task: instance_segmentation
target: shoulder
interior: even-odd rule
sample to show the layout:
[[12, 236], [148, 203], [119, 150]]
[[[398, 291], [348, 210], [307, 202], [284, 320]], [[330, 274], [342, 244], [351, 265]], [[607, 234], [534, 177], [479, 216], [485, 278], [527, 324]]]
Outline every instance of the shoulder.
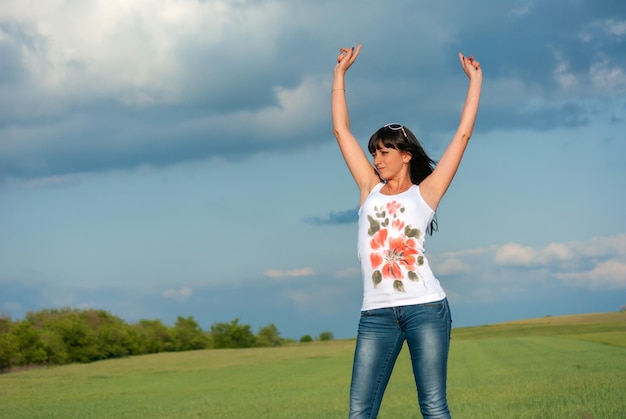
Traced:
[[360, 208], [370, 196], [375, 193], [378, 193], [383, 186], [384, 186], [384, 182], [380, 181], [380, 179], [379, 178], [378, 182], [373, 183], [362, 188], [360, 188], [360, 206], [359, 204]]
[[439, 192], [437, 188], [433, 184], [433, 175], [431, 174], [421, 182], [418, 186], [418, 193], [421, 199], [435, 212], [441, 199], [443, 194]]
[[422, 189], [419, 185], [415, 185], [411, 188], [415, 188], [418, 200], [421, 203], [429, 209], [430, 211], [435, 212], [436, 208], [433, 208], [425, 198], [422, 194]]

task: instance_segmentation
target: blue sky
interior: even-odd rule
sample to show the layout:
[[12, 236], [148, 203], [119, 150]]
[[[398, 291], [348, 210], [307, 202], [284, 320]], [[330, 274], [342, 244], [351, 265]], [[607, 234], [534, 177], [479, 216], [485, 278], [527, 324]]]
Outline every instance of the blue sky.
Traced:
[[355, 336], [362, 293], [356, 251], [357, 190], [336, 146], [330, 123], [330, 83], [338, 48], [363, 43], [361, 54], [347, 76], [347, 93], [354, 133], [364, 145], [375, 130], [389, 122], [400, 122], [411, 128], [436, 160], [456, 129], [467, 84], [456, 55], [459, 51], [477, 57], [484, 71], [483, 95], [476, 128], [460, 170], [438, 210], [440, 231], [426, 241], [426, 250], [435, 272], [449, 295], [455, 327], [553, 315], [616, 311], [626, 304], [626, 138], [626, 8], [622, 1], [555, 0], [551, 1], [382, 1], [148, 0], [140, 2], [0, 0], [0, 313], [20, 320], [28, 311], [64, 306], [105, 309], [130, 322], [158, 318], [171, 325], [178, 316], [192, 316], [204, 327], [238, 318], [255, 330], [273, 322], [286, 338], [330, 330], [339, 338]]

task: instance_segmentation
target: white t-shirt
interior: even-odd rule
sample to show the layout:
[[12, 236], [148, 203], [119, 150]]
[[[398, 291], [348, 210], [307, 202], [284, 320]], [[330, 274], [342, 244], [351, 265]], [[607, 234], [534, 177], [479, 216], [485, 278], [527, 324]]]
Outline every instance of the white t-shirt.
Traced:
[[361, 265], [363, 284], [363, 299], [362, 310], [418, 304], [442, 300], [446, 297], [445, 292], [431, 270], [424, 252], [425, 232], [435, 214], [422, 197], [418, 185], [413, 185], [406, 191], [396, 195], [385, 195], [379, 192], [385, 183], [380, 183], [371, 192], [359, 210], [358, 239], [358, 254]]

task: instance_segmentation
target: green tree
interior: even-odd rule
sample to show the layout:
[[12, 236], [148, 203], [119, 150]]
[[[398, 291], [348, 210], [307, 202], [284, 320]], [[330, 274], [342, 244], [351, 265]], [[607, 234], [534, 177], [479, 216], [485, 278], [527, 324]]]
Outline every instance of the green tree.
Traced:
[[89, 317], [94, 314], [85, 311], [66, 307], [59, 309], [47, 309], [36, 312], [28, 312], [24, 321], [32, 325], [37, 332], [42, 342], [46, 344], [47, 358], [48, 362], [58, 362], [62, 360], [66, 362], [88, 362], [104, 358], [97, 337], [97, 325], [89, 321]]
[[90, 313], [92, 323], [97, 330], [97, 338], [102, 354], [106, 358], [114, 358], [137, 354], [139, 344], [135, 336], [133, 329], [120, 318], [102, 310], [98, 310]]
[[260, 329], [256, 340], [256, 346], [261, 347], [274, 347], [283, 345], [283, 340], [278, 329], [272, 322], [266, 326]]
[[38, 312], [31, 312], [27, 314], [26, 320], [33, 325], [38, 332], [41, 340], [45, 345], [48, 355], [48, 362], [56, 364], [62, 364], [70, 362], [90, 362], [96, 360], [119, 357], [137, 353], [137, 342], [130, 327], [121, 319], [104, 310], [62, 308], [60, 309], [45, 309]]
[[209, 346], [209, 340], [207, 335], [201, 328], [195, 320], [190, 316], [186, 318], [179, 316], [176, 321], [174, 328], [172, 329], [172, 333], [175, 349], [178, 351], [182, 351], [204, 349]]
[[228, 323], [216, 323], [211, 326], [211, 334], [213, 341], [213, 347], [217, 349], [224, 348], [247, 348], [252, 347], [255, 343], [255, 337], [251, 330], [251, 326], [249, 325], [239, 324], [239, 319], [237, 318]]
[[313, 341], [313, 338], [309, 335], [303, 335], [300, 339], [301, 344], [302, 343], [311, 342]]
[[31, 323], [25, 320], [19, 322], [13, 330], [17, 351], [19, 355], [16, 365], [29, 365], [44, 364], [48, 362], [48, 351], [46, 350], [45, 343], [41, 341], [37, 331]]
[[65, 345], [70, 362], [79, 362], [84, 363], [105, 358], [102, 348], [98, 345], [97, 330], [90, 326], [84, 318], [78, 312], [66, 312], [65, 315], [56, 320], [53, 325], [54, 328], [61, 337]]
[[63, 341], [61, 337], [56, 331], [49, 328], [42, 329], [38, 329], [38, 335], [47, 353], [47, 364], [60, 365], [69, 363], [70, 360], [66, 345]]
[[165, 352], [173, 351], [175, 347], [170, 329], [159, 320], [149, 320], [141, 319], [134, 327], [136, 337], [139, 347], [138, 352], [142, 354]]
[[15, 322], [10, 317], [0, 316], [0, 372], [7, 370], [18, 363], [19, 359], [18, 346], [17, 341], [13, 333], [13, 329], [15, 326]]
[[321, 333], [320, 332], [319, 339], [321, 341], [328, 341], [333, 339], [334, 337], [333, 333], [330, 331], [325, 331]]

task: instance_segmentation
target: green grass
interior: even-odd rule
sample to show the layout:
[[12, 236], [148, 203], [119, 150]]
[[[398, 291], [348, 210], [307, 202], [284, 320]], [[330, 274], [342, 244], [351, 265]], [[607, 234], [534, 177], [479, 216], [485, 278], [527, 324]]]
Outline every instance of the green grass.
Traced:
[[[293, 345], [288, 347], [229, 350], [215, 350], [161, 354], [34, 370], [0, 375], [0, 418], [347, 418], [348, 396], [354, 340]], [[449, 402], [454, 418], [626, 418], [626, 315], [604, 315], [548, 318], [472, 328], [454, 329], [449, 365]], [[420, 418], [407, 350], [403, 350], [384, 398], [379, 418]]]

